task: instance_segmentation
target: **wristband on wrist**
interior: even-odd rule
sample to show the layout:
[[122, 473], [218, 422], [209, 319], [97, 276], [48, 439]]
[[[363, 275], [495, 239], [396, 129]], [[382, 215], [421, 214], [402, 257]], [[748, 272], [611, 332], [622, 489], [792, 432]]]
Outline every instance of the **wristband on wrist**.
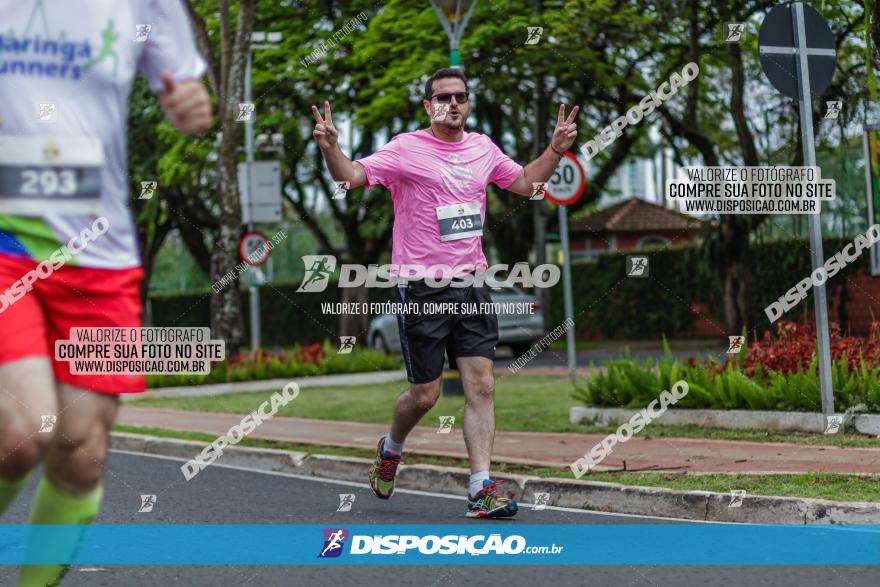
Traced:
[[564, 157], [564, 153], [561, 153], [555, 150], [551, 144], [549, 147], [552, 151], [560, 157]]

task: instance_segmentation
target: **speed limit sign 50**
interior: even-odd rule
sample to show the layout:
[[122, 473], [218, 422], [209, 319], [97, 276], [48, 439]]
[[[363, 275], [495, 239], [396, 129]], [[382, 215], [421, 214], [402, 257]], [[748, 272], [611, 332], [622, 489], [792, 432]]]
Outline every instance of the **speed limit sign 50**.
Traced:
[[239, 243], [239, 255], [241, 260], [245, 263], [252, 266], [259, 266], [265, 263], [270, 257], [272, 248], [267, 237], [263, 234], [257, 231], [251, 231], [242, 236]]
[[584, 170], [573, 153], [567, 151], [557, 166], [546, 187], [545, 193], [548, 199], [559, 205], [569, 205], [574, 203], [584, 194], [586, 182]]

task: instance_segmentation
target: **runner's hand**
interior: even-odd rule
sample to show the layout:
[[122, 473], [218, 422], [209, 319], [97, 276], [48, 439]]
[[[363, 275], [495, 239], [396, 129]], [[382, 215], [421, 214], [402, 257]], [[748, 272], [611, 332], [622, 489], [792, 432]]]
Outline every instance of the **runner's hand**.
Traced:
[[316, 143], [323, 152], [338, 146], [338, 131], [333, 125], [331, 109], [329, 101], [325, 101], [324, 106], [324, 117], [322, 118], [317, 106], [312, 105], [312, 110], [316, 123], [313, 133]]
[[575, 122], [576, 116], [579, 110], [579, 106], [575, 106], [567, 119], [565, 116], [565, 105], [561, 104], [559, 110], [556, 127], [553, 135], [551, 139], [551, 146], [555, 151], [563, 153], [567, 151], [573, 144], [577, 136], [577, 126]]
[[180, 131], [189, 134], [199, 134], [209, 129], [212, 123], [211, 102], [207, 91], [202, 83], [197, 80], [189, 80], [177, 83], [167, 71], [161, 75], [165, 90], [160, 95], [160, 101], [162, 108], [172, 125]]

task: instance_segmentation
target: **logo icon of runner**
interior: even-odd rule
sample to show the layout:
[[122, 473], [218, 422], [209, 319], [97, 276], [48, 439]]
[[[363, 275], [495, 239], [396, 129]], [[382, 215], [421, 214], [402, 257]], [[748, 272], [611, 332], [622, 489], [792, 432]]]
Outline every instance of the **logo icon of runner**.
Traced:
[[142, 503], [138, 511], [140, 513], [147, 513], [152, 512], [156, 503], [157, 499], [156, 495], [141, 494]]
[[626, 258], [627, 264], [627, 277], [648, 277], [648, 258], [639, 256], [629, 256]]
[[533, 192], [529, 199], [532, 200], [543, 200], [545, 196], [545, 192], [547, 183], [545, 182], [532, 182]]
[[338, 350], [338, 354], [350, 354], [354, 347], [356, 341], [356, 337], [352, 336], [341, 336], [340, 339], [340, 346]]
[[732, 23], [725, 23], [726, 34], [725, 35], [725, 42], [730, 43], [736, 43], [740, 42], [744, 32], [744, 24], [742, 23], [730, 22]]
[[340, 502], [336, 512], [346, 512], [351, 511], [355, 498], [355, 494], [339, 494]]
[[253, 115], [255, 111], [255, 105], [249, 101], [244, 103], [239, 103], [239, 112], [236, 119], [237, 122], [250, 122]]
[[527, 27], [527, 32], [528, 36], [525, 42], [526, 45], [534, 45], [538, 44], [542, 35], [543, 31], [543, 27]]
[[842, 101], [839, 100], [835, 101], [826, 101], [827, 111], [823, 119], [830, 120], [836, 120], [841, 112], [842, 106]]
[[[329, 256], [320, 256], [308, 255], [303, 257], [303, 261], [306, 266], [306, 274], [298, 292], [319, 292], [325, 290], [331, 274], [335, 267], [336, 262], [335, 257]], [[308, 265], [311, 260], [311, 266]]]
[[746, 490], [731, 490], [731, 500], [727, 507], [732, 508], [742, 507], [743, 499], [746, 494]]
[[545, 509], [549, 502], [550, 494], [545, 492], [535, 492], [535, 500], [533, 510], [537, 511]]
[[53, 103], [39, 103], [39, 120], [42, 122], [55, 122], [57, 115], [57, 106]]
[[133, 42], [145, 42], [148, 38], [151, 28], [151, 24], [135, 24], [136, 30], [136, 34]]
[[844, 415], [830, 415], [826, 417], [826, 428], [824, 434], [828, 435], [837, 434], [840, 430], [841, 426], [843, 425], [844, 419]]
[[346, 181], [335, 181], [335, 189], [333, 194], [332, 199], [343, 199], [350, 188], [350, 182]]
[[157, 187], [157, 181], [142, 181], [141, 184], [142, 190], [139, 199], [151, 199], [153, 196]]
[[38, 433], [47, 433], [52, 431], [57, 421], [57, 415], [42, 415], [41, 418], [41, 423]]
[[342, 552], [343, 546], [347, 536], [347, 532], [343, 529], [333, 530], [329, 529], [325, 529], [324, 532], [325, 537], [323, 549], [319, 555], [319, 558], [323, 558], [338, 557]]
[[739, 353], [741, 348], [744, 343], [744, 337], [740, 336], [729, 336], [729, 347], [726, 354], [734, 354]]
[[437, 431], [438, 434], [443, 434], [450, 433], [454, 425], [455, 420], [455, 416], [439, 416], [440, 425]]

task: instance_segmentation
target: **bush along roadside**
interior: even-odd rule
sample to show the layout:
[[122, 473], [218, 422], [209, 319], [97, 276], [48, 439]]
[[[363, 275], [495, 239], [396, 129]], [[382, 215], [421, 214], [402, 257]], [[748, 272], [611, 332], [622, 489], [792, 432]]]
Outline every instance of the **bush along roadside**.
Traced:
[[403, 368], [400, 356], [383, 354], [372, 350], [355, 350], [348, 354], [337, 354], [336, 348], [326, 341], [305, 346], [297, 346], [290, 353], [281, 352], [275, 353], [259, 350], [254, 357], [245, 353], [220, 362], [212, 363], [211, 373], [204, 375], [169, 375], [147, 376], [147, 384], [150, 389], [173, 386], [185, 386], [285, 378], [306, 377], [320, 375], [395, 370]]
[[[775, 340], [767, 333], [761, 340], [743, 346], [739, 354], [731, 356], [722, 365], [712, 359], [700, 362], [693, 358], [685, 361], [674, 360], [668, 345], [664, 339], [664, 357], [656, 361], [648, 360], [640, 364], [630, 358], [628, 352], [623, 359], [603, 362], [609, 368], [586, 381], [585, 387], [578, 387], [572, 396], [588, 406], [638, 408], [648, 404], [680, 379], [686, 380], [689, 387], [688, 394], [675, 408], [803, 411], [812, 412], [821, 410], [821, 398], [814, 338], [811, 326], [780, 322]], [[843, 337], [835, 324], [831, 328], [832, 378], [836, 407], [855, 412], [880, 412], [880, 323], [874, 323], [867, 338]]]

